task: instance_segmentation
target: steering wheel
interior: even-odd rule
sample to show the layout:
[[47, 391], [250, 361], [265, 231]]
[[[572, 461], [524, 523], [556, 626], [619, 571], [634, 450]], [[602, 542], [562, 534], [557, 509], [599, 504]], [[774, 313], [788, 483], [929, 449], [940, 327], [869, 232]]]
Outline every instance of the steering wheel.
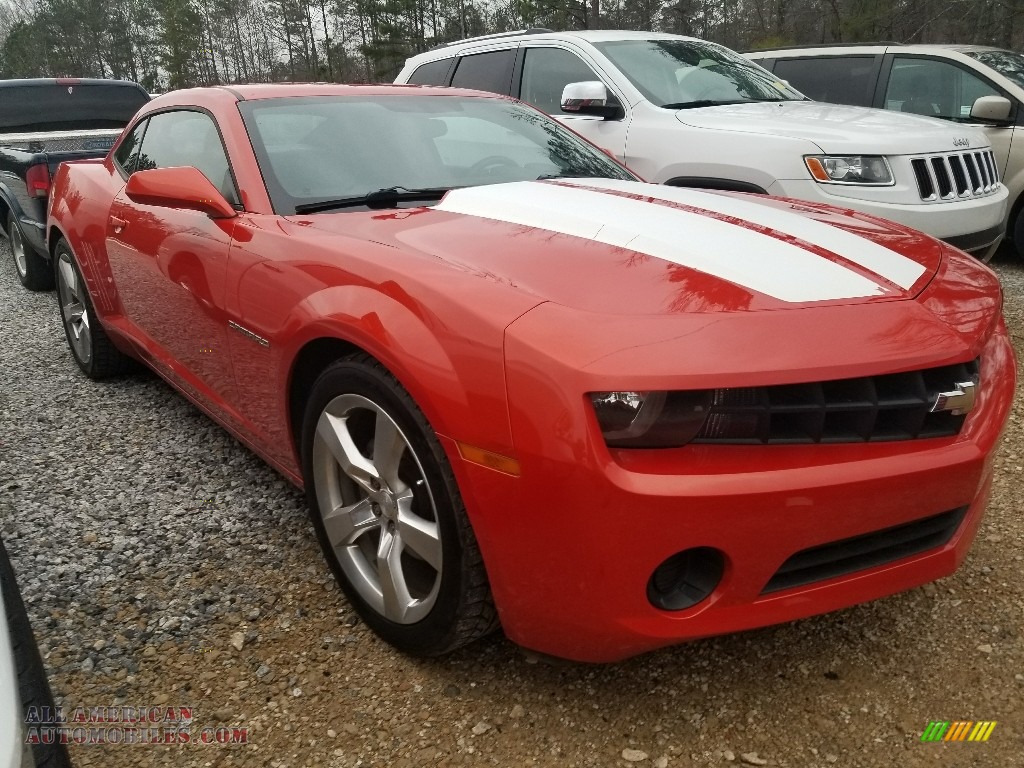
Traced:
[[518, 163], [506, 156], [495, 155], [491, 155], [483, 158], [473, 164], [469, 170], [473, 174], [479, 174], [490, 173], [492, 169], [496, 169], [504, 167], [508, 167], [521, 169]]

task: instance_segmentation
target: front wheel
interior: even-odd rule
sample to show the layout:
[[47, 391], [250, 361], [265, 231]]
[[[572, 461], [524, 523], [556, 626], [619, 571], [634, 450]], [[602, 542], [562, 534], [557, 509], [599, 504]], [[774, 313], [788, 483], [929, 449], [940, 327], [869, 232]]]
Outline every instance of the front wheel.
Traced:
[[1013, 241], [1013, 245], [1019, 257], [1024, 259], [1024, 207], [1022, 207], [1013, 223], [1012, 228], [1008, 235], [1012, 234]]
[[33, 291], [42, 291], [52, 289], [54, 285], [53, 275], [46, 260], [26, 243], [15, 213], [11, 211], [8, 215], [7, 224], [7, 231], [9, 242], [13, 257], [17, 276], [24, 287]]
[[392, 375], [371, 357], [359, 354], [339, 360], [320, 374], [309, 395], [302, 431], [303, 472], [310, 511], [318, 539], [336, 578], [360, 616], [379, 636], [402, 651], [417, 656], [435, 656], [462, 646], [488, 633], [497, 626], [497, 618], [479, 549], [471, 528], [452, 471], [441, 446], [420, 409]]

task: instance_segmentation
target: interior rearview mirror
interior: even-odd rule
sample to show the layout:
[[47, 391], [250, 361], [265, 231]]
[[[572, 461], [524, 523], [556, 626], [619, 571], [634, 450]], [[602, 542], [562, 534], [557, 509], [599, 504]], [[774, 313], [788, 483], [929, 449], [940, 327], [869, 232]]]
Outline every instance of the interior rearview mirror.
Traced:
[[237, 212], [214, 185], [196, 167], [184, 166], [137, 171], [129, 177], [125, 190], [126, 195], [135, 202], [143, 204], [200, 211], [214, 218], [230, 218], [236, 216]]
[[617, 99], [609, 93], [605, 85], [599, 81], [586, 81], [567, 84], [563, 89], [560, 107], [565, 112], [575, 114], [600, 116], [606, 119], [615, 119], [623, 116], [624, 112]]
[[1000, 96], [981, 96], [974, 102], [970, 114], [972, 119], [988, 122], [999, 123], [1008, 121], [1012, 105], [1007, 98]]

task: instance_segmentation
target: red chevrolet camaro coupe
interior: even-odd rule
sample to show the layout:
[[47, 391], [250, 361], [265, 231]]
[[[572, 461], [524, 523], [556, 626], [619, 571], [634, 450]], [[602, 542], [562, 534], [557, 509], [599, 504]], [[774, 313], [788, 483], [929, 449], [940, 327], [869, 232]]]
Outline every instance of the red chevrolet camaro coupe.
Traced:
[[367, 624], [409, 654], [438, 655], [502, 626], [512, 640], [535, 650], [578, 660], [609, 661], [684, 640], [795, 619], [888, 595], [949, 574], [961, 563], [980, 525], [992, 480], [992, 456], [1012, 402], [1016, 367], [1001, 313], [1001, 287], [987, 267], [925, 235], [847, 210], [766, 197], [649, 185], [554, 121], [516, 101], [468, 91], [386, 86], [288, 85], [181, 90], [155, 99], [136, 116], [105, 160], [63, 165], [54, 179], [48, 232], [65, 331], [74, 358], [88, 377], [114, 376], [136, 357], [306, 492], [320, 543], [339, 582]]

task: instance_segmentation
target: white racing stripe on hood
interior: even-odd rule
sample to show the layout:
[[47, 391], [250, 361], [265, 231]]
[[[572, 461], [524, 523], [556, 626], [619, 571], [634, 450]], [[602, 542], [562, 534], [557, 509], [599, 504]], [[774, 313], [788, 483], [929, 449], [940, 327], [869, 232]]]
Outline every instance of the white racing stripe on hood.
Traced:
[[[519, 182], [451, 190], [433, 209], [521, 225], [617, 246], [689, 267], [786, 302], [809, 302], [884, 295], [884, 288], [859, 273], [788, 242], [705, 215], [595, 191], [549, 183]], [[638, 185], [628, 183], [630, 192]]]
[[661, 200], [683, 204], [739, 218], [815, 244], [871, 271], [903, 289], [912, 287], [925, 271], [923, 265], [865, 238], [804, 216], [739, 198], [703, 192], [697, 190], [646, 183], [639, 190], [635, 182], [604, 179], [565, 179], [564, 183], [644, 195]]

